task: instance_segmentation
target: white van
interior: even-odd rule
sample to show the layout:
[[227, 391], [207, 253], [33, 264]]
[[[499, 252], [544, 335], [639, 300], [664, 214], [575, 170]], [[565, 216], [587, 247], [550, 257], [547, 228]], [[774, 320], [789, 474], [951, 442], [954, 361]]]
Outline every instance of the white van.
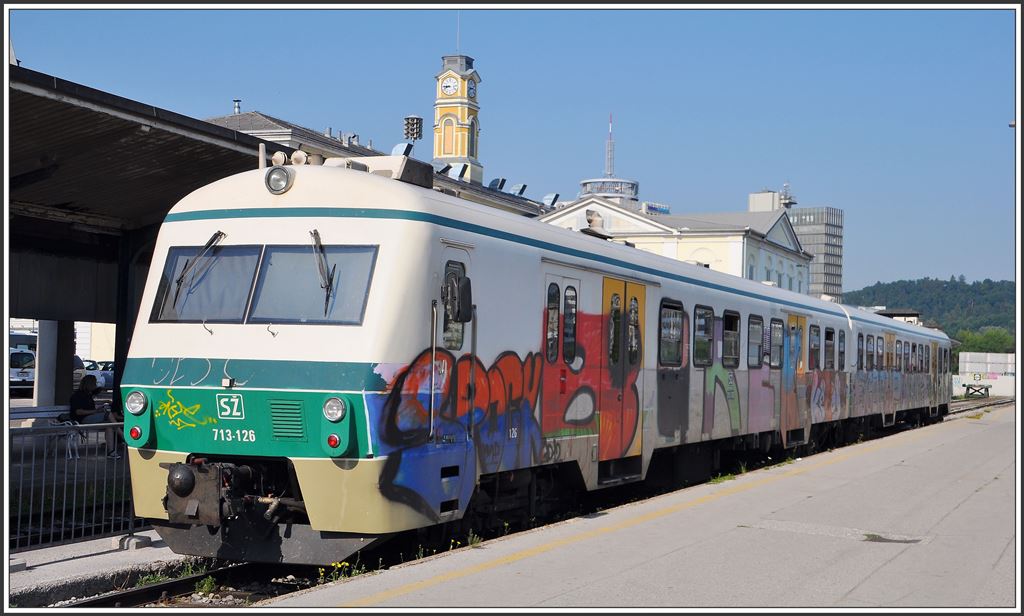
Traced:
[[16, 348], [9, 348], [9, 369], [10, 395], [25, 394], [31, 397], [33, 393], [35, 370], [35, 354], [31, 350]]

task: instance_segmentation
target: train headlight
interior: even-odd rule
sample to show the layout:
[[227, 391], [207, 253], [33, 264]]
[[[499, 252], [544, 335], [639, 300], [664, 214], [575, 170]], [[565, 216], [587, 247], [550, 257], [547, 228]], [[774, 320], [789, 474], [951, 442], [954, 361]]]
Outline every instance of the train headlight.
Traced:
[[145, 394], [140, 391], [133, 391], [125, 398], [125, 408], [134, 415], [139, 415], [146, 409], [147, 401]]
[[285, 167], [281, 166], [273, 166], [267, 172], [265, 176], [265, 183], [268, 191], [274, 194], [281, 194], [289, 190], [293, 182], [293, 175], [291, 171]]
[[323, 413], [325, 418], [333, 422], [337, 422], [341, 420], [345, 417], [347, 410], [345, 402], [339, 398], [333, 397], [326, 400], [323, 406]]

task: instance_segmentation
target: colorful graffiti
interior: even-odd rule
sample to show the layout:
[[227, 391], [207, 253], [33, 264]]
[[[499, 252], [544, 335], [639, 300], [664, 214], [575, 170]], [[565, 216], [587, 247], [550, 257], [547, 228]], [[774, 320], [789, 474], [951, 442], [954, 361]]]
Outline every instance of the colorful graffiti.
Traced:
[[158, 418], [165, 417], [168, 424], [179, 430], [218, 423], [217, 417], [200, 416], [201, 404], [186, 406], [174, 397], [171, 389], [166, 391], [167, 398], [157, 404], [154, 416]]
[[[435, 520], [441, 502], [457, 499], [460, 507], [466, 506], [477, 475], [531, 466], [541, 456], [541, 437], [535, 414], [540, 385], [541, 356], [530, 352], [524, 359], [511, 352], [503, 353], [487, 368], [477, 359], [466, 354], [457, 360], [448, 350], [437, 349], [433, 356], [429, 349], [424, 351], [405, 369], [399, 372], [386, 396], [367, 396], [368, 403], [384, 398], [376, 414], [380, 419], [380, 454], [389, 456], [380, 483], [382, 493], [393, 500], [405, 503]], [[433, 396], [434, 420], [432, 427], [430, 407]]]
[[[711, 438], [713, 432], [716, 395], [720, 389], [724, 397], [729, 416], [731, 433], [736, 436], [741, 430], [740, 392], [734, 370], [723, 366], [721, 357], [712, 357], [712, 364], [704, 369], [703, 408], [703, 417], [702, 434], [705, 439]], [[714, 317], [712, 349], [721, 349], [723, 337], [722, 317]]]
[[778, 369], [772, 370], [770, 366], [770, 327], [762, 326], [761, 358], [761, 366], [756, 368], [748, 368], [748, 404], [747, 431], [752, 432], [763, 432], [775, 429], [775, 419], [781, 408], [782, 393], [781, 388], [781, 376]]

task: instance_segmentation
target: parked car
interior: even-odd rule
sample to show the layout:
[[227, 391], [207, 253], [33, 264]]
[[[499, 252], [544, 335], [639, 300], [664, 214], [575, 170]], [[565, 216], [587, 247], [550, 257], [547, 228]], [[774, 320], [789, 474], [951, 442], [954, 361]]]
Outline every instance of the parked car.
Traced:
[[86, 373], [85, 364], [81, 358], [77, 355], [75, 355], [73, 360], [74, 364], [73, 373], [73, 389], [77, 390], [82, 379]]
[[35, 354], [30, 350], [9, 348], [9, 392], [11, 396], [20, 395], [33, 396], [35, 364]]
[[113, 386], [113, 370], [112, 372], [113, 361], [107, 361], [99, 362], [93, 360], [83, 359], [85, 374], [90, 374], [96, 377], [98, 387], [110, 390]]

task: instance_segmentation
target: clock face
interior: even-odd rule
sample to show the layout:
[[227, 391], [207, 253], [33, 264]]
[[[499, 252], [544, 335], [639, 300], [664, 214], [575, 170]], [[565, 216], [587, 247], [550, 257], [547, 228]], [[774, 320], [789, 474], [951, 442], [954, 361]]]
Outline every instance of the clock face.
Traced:
[[467, 84], [467, 88], [468, 96], [472, 98], [476, 96], [476, 83], [470, 79]]
[[453, 77], [448, 77], [443, 80], [441, 84], [441, 88], [442, 92], [446, 95], [451, 95], [455, 93], [458, 88], [458, 84], [457, 80]]

